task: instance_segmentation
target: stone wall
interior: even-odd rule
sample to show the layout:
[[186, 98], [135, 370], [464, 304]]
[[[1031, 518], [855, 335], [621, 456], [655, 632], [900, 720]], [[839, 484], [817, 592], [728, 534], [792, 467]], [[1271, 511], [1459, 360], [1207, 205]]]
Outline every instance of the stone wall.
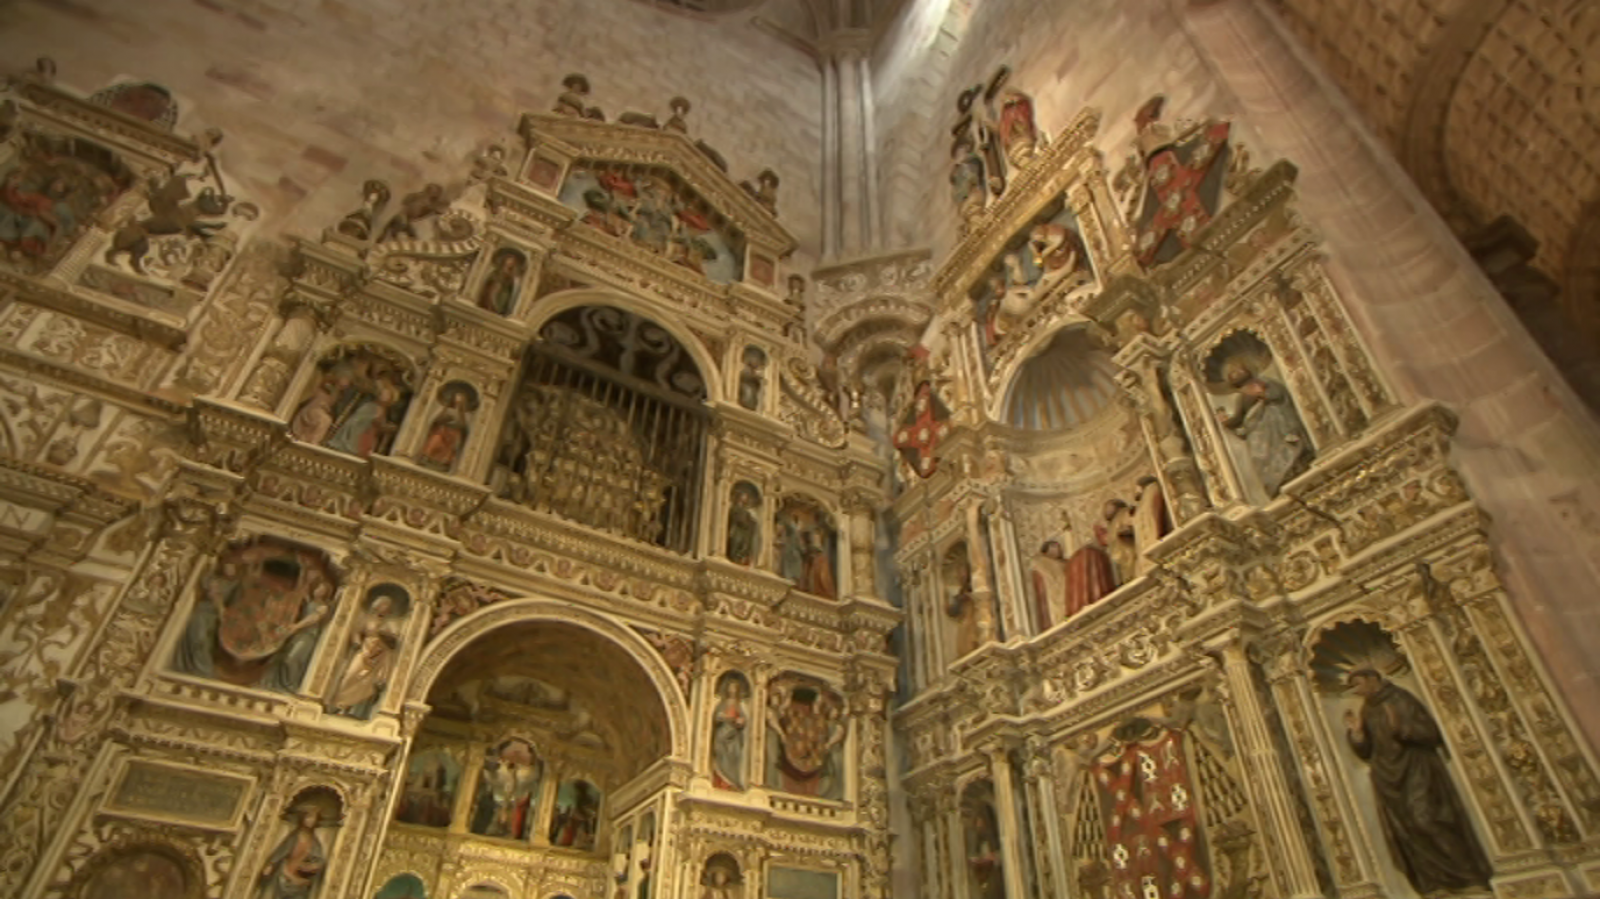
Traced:
[[167, 86], [187, 109], [179, 130], [220, 127], [227, 136], [218, 154], [233, 191], [263, 206], [265, 231], [313, 235], [355, 206], [363, 179], [384, 178], [401, 195], [428, 180], [448, 180], [491, 139], [510, 139], [520, 112], [549, 110], [565, 73], [585, 72], [594, 87], [593, 100], [612, 120], [629, 109], [666, 117], [668, 100], [679, 93], [695, 104], [688, 117], [691, 136], [705, 140], [727, 157], [734, 178], [750, 179], [769, 165], [783, 178], [779, 199], [783, 222], [800, 240], [803, 256], [816, 244], [820, 223], [816, 205], [821, 110], [819, 72], [805, 53], [751, 25], [748, 14], [718, 19], [677, 14], [626, 0], [548, 0], [541, 2], [422, 0], [196, 0], [75, 0], [71, 2], [6, 4], [0, 8], [0, 57], [19, 68], [41, 55], [55, 59], [64, 85], [89, 92], [126, 76]]

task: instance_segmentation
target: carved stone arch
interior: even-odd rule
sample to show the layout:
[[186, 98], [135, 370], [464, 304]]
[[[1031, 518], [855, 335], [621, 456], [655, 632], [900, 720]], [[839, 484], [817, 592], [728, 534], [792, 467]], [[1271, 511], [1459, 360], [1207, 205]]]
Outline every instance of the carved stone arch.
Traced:
[[508, 886], [506, 881], [511, 879], [504, 876], [502, 872], [485, 869], [481, 867], [473, 867], [465, 870], [457, 877], [458, 883], [451, 892], [451, 899], [463, 899], [473, 888], [488, 887], [502, 890], [508, 899], [517, 896], [520, 891], [516, 887]]
[[549, 599], [526, 598], [499, 602], [456, 620], [425, 648], [414, 670], [407, 696], [407, 702], [424, 703], [435, 681], [446, 665], [461, 649], [475, 640], [505, 626], [532, 623], [568, 624], [587, 630], [615, 645], [636, 662], [656, 689], [665, 710], [671, 756], [688, 759], [690, 734], [689, 705], [670, 667], [661, 656], [638, 632], [613, 618], [572, 604]]
[[887, 295], [870, 297], [825, 314], [814, 330], [817, 342], [824, 347], [842, 348], [857, 332], [870, 325], [879, 324], [920, 334], [932, 317], [931, 304], [900, 296]]
[[531, 332], [537, 334], [547, 322], [574, 308], [589, 306], [609, 306], [629, 312], [649, 320], [672, 335], [689, 355], [699, 370], [705, 386], [706, 402], [712, 405], [731, 398], [725, 396], [722, 367], [715, 355], [696, 334], [681, 324], [684, 318], [683, 312], [657, 300], [623, 291], [586, 287], [562, 291], [537, 298], [527, 317]]
[[[408, 875], [417, 879], [427, 889], [437, 885], [437, 878], [428, 876], [414, 864], [412, 860], [404, 858], [385, 858], [375, 870], [371, 879], [372, 895], [376, 896], [380, 892], [392, 881], [400, 877]], [[359, 899], [370, 899], [372, 897], [358, 894]]]

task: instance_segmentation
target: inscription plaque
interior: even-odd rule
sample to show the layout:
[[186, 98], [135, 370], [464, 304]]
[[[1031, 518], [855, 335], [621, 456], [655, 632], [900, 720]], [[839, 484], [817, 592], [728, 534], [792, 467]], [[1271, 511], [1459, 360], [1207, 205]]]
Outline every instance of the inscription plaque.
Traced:
[[230, 828], [236, 825], [253, 781], [249, 778], [218, 774], [191, 768], [143, 760], [130, 760], [124, 765], [111, 796], [103, 808], [110, 813], [167, 821], [173, 820], [211, 827]]
[[814, 870], [773, 866], [767, 870], [767, 894], [770, 899], [837, 899], [839, 892], [839, 881], [837, 873]]

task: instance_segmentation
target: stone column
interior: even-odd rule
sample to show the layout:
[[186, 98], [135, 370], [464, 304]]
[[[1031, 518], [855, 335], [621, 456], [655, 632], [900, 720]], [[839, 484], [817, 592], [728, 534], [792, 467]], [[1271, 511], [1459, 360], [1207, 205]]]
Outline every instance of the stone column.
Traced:
[[959, 800], [953, 792], [941, 797], [942, 805], [942, 819], [944, 823], [948, 862], [945, 868], [951, 890], [951, 899], [982, 899], [971, 895], [965, 829]]
[[838, 140], [837, 67], [835, 58], [825, 55], [820, 60], [822, 75], [821, 97], [822, 107], [821, 213], [823, 233], [822, 238], [822, 255], [828, 258], [839, 254], [839, 217]]
[[838, 139], [838, 175], [839, 205], [838, 252], [845, 256], [856, 256], [864, 251], [861, 208], [864, 200], [862, 129], [859, 60], [862, 51], [852, 40], [842, 40], [837, 48], [834, 62], [837, 74], [835, 103], [837, 107]]
[[1246, 787], [1264, 828], [1263, 845], [1267, 849], [1268, 861], [1286, 890], [1287, 899], [1312, 899], [1323, 895], [1317, 879], [1315, 862], [1305, 842], [1291, 787], [1286, 779], [1283, 761], [1278, 757], [1253, 679], [1241, 634], [1235, 631], [1224, 636], [1220, 645], [1208, 647], [1221, 655], [1227, 708], [1241, 757], [1249, 774]]
[[875, 579], [875, 539], [876, 535], [874, 513], [871, 505], [865, 497], [852, 497], [846, 505], [849, 527], [850, 586], [852, 595], [865, 598], [877, 598]]
[[[1060, 817], [1056, 814], [1057, 804], [1054, 781], [1047, 747], [1030, 737], [1025, 775], [1025, 782], [1031, 794], [1030, 807], [1043, 827], [1034, 831], [1035, 848], [1037, 859], [1036, 867], [1040, 874], [1040, 891], [1042, 895], [1067, 899], [1071, 873], [1067, 865]], [[1042, 874], [1049, 872], [1048, 881]]]
[[285, 310], [286, 316], [275, 329], [270, 328], [256, 350], [257, 356], [238, 395], [238, 401], [242, 404], [271, 412], [277, 407], [318, 327], [316, 312], [310, 305], [296, 302]]
[[[1600, 561], [1582, 545], [1596, 530], [1578, 523], [1600, 520], [1600, 493], [1591, 474], [1600, 468], [1600, 427], [1441, 219], [1351, 105], [1260, 0], [1173, 1], [1191, 38], [1269, 151], [1296, 163], [1298, 206], [1325, 238], [1328, 272], [1363, 336], [1386, 362], [1385, 369], [1409, 399], [1434, 398], [1448, 403], [1460, 414], [1460, 440], [1453, 445], [1455, 459], [1475, 496], [1499, 523], [1495, 538], [1520, 615], [1553, 670], [1562, 671], [1569, 696], [1592, 694], [1600, 674], [1600, 654], [1581, 649], [1600, 645], [1600, 608], [1586, 599], [1600, 574]], [[1600, 702], [1571, 704], [1592, 742], [1600, 742]]]
[[862, 232], [864, 248], [873, 252], [883, 248], [881, 198], [877, 172], [877, 160], [878, 150], [875, 119], [875, 106], [873, 99], [870, 54], [863, 53], [857, 57], [859, 95], [858, 100], [861, 109], [863, 158], [862, 163], [862, 178], [865, 189], [862, 210], [863, 221]]
[[1015, 794], [1012, 770], [1006, 747], [1002, 745], [991, 745], [985, 750], [989, 757], [999, 830], [999, 837], [1005, 887], [1007, 897], [1024, 897], [1028, 895], [1022, 866], [1021, 837], [1019, 825], [1019, 811]]
[[[989, 573], [989, 559], [985, 532], [980, 523], [980, 502], [969, 498], [966, 510], [966, 534], [971, 582], [971, 601], [974, 612], [979, 646], [998, 640], [998, 631], [995, 613], [995, 599], [992, 579]], [[955, 589], [956, 585], [946, 585], [946, 589]]]
[[1151, 337], [1143, 336], [1134, 339], [1119, 355], [1127, 369], [1117, 378], [1140, 413], [1140, 417], [1173, 522], [1177, 526], [1210, 508], [1198, 467], [1186, 444], [1176, 411], [1168, 401], [1163, 389], [1167, 356]]

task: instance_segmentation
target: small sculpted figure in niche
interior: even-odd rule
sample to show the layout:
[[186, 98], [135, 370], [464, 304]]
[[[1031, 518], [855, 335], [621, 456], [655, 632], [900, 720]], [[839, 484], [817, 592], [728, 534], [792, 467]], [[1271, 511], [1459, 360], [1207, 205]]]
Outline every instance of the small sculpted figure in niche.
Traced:
[[477, 299], [478, 307], [503, 316], [511, 314], [515, 307], [518, 290], [527, 266], [527, 259], [522, 253], [512, 248], [502, 247], [496, 251], [490, 262], [489, 271], [479, 289]]
[[474, 833], [484, 836], [523, 840], [530, 835], [534, 800], [541, 776], [540, 766], [531, 743], [521, 738], [510, 738], [488, 749], [476, 792], [470, 829]]
[[594, 849], [599, 817], [601, 797], [598, 788], [584, 780], [576, 779], [563, 782], [558, 791], [549, 837], [552, 845], [586, 851]]
[[746, 702], [749, 687], [743, 677], [735, 672], [727, 672], [718, 681], [718, 702], [713, 714], [712, 775], [713, 785], [720, 789], [739, 791], [745, 789], [745, 760], [748, 735], [748, 710]]
[[1000, 837], [997, 817], [991, 802], [970, 795], [963, 797], [962, 812], [967, 865], [971, 894], [977, 899], [1005, 899], [1006, 894], [1000, 849]]
[[433, 827], [448, 827], [451, 823], [455, 801], [462, 773], [462, 765], [453, 751], [446, 747], [415, 749], [408, 763], [401, 798], [396, 807], [395, 818], [397, 822]]
[[1055, 609], [1068, 610], [1068, 564], [1062, 542], [1051, 538], [1042, 544], [1038, 555], [1031, 560], [1030, 572], [1036, 616], [1039, 632], [1044, 631], [1063, 618]]
[[1168, 514], [1164, 493], [1158, 478], [1146, 475], [1138, 480], [1132, 514], [1133, 540], [1137, 549], [1135, 575], [1146, 574], [1154, 566], [1144, 554], [1171, 530], [1171, 520]]
[[317, 551], [265, 539], [229, 548], [220, 556], [215, 571], [200, 583], [200, 592], [172, 658], [173, 670], [233, 684], [296, 693], [330, 610], [335, 583], [325, 559]]
[[1102, 521], [1095, 524], [1091, 538], [1077, 548], [1068, 560], [1067, 571], [1067, 597], [1065, 616], [1070, 617], [1114, 591], [1117, 585], [1113, 564], [1107, 549], [1112, 538], [1106, 522], [1115, 511], [1108, 502], [1102, 513]]
[[381, 180], [372, 179], [364, 182], [362, 190], [362, 204], [360, 208], [346, 215], [337, 226], [338, 233], [363, 241], [371, 237], [377, 218], [381, 215], [391, 198], [390, 188]]
[[958, 544], [956, 550], [964, 557], [952, 563], [948, 558], [945, 567], [947, 584], [953, 591], [945, 612], [955, 622], [955, 657], [960, 658], [976, 650], [982, 641], [978, 604], [972, 592], [972, 581], [970, 567], [965, 559], [966, 549], [964, 544]]
[[761, 501], [760, 494], [755, 486], [746, 482], [739, 482], [733, 488], [729, 513], [726, 553], [728, 559], [734, 563], [748, 566], [753, 564], [760, 541], [760, 524], [756, 513]]
[[348, 651], [349, 656], [329, 702], [329, 710], [337, 714], [364, 720], [371, 717], [395, 668], [397, 659], [401, 621], [409, 610], [410, 600], [406, 591], [394, 584], [381, 584], [368, 592], [367, 607], [351, 628]]
[[754, 411], [759, 409], [764, 382], [764, 373], [767, 363], [766, 354], [758, 347], [746, 347], [742, 355], [743, 368], [740, 373], [738, 385], [738, 402], [743, 408]]
[[1235, 407], [1231, 410], [1218, 406], [1217, 413], [1221, 425], [1244, 441], [1248, 458], [1263, 491], [1268, 499], [1277, 496], [1283, 484], [1306, 471], [1314, 456], [1314, 449], [1287, 388], [1279, 381], [1256, 375], [1247, 363], [1237, 358], [1223, 364], [1225, 387], [1237, 396]]
[[709, 859], [703, 870], [701, 879], [702, 889], [699, 899], [737, 899], [741, 894], [740, 888], [742, 880], [737, 862], [730, 856], [724, 853], [720, 853]]
[[685, 135], [688, 131], [685, 117], [691, 109], [690, 101], [681, 96], [675, 96], [668, 102], [672, 114], [662, 126], [662, 130]]
[[768, 699], [767, 722], [768, 732], [768, 785], [794, 794], [842, 800], [844, 787], [842, 745], [847, 734], [840, 700], [835, 694], [813, 685], [786, 680], [771, 685]]
[[741, 182], [740, 186], [765, 208], [771, 213], [776, 214], [777, 190], [780, 184], [779, 176], [772, 169], [763, 169], [758, 175], [754, 184], [748, 181]]
[[1110, 499], [1103, 506], [1104, 538], [1108, 554], [1112, 561], [1115, 583], [1119, 585], [1132, 580], [1138, 567], [1138, 550], [1135, 543], [1134, 521], [1131, 507], [1122, 499]]
[[310, 800], [295, 804], [285, 815], [293, 828], [274, 848], [261, 871], [256, 899], [316, 899], [325, 876], [328, 858], [325, 846], [317, 833], [319, 828], [336, 824], [337, 810], [334, 799], [329, 796], [325, 802]]
[[805, 306], [805, 297], [807, 286], [806, 278], [798, 274], [791, 274], [787, 280], [787, 292], [784, 301], [792, 310], [803, 313]]
[[972, 221], [984, 210], [987, 199], [984, 160], [978, 152], [969, 122], [965, 121], [957, 127], [957, 132], [951, 151], [952, 162], [950, 175], [951, 197], [958, 214], [963, 234], [970, 229]]
[[389, 220], [378, 238], [379, 243], [402, 239], [416, 240], [421, 238], [416, 225], [426, 219], [448, 211], [449, 203], [443, 187], [436, 183], [428, 183], [422, 190], [406, 195], [402, 200], [400, 210]]
[[478, 406], [477, 392], [472, 386], [456, 380], [441, 386], [438, 396], [442, 409], [431, 422], [418, 457], [419, 464], [438, 471], [451, 472], [459, 460], [460, 453], [469, 436], [472, 417]]
[[1349, 686], [1362, 700], [1361, 710], [1346, 710], [1344, 717], [1348, 740], [1356, 755], [1368, 763], [1374, 797], [1391, 859], [1418, 893], [1424, 896], [1473, 889], [1488, 890], [1492, 869], [1471, 826], [1470, 818], [1453, 785], [1442, 754], [1446, 746], [1437, 723], [1420, 700], [1373, 669], [1357, 669], [1348, 675]]
[[639, 872], [638, 884], [634, 899], [650, 899], [652, 892], [653, 866], [653, 847], [655, 835], [655, 818], [653, 813], [648, 813], [641, 819], [639, 834], [634, 850], [634, 854]]
[[631, 851], [633, 842], [632, 827], [624, 826], [613, 842], [611, 865], [611, 877], [616, 886], [610, 899], [629, 899], [628, 882], [631, 875], [632, 864]]

